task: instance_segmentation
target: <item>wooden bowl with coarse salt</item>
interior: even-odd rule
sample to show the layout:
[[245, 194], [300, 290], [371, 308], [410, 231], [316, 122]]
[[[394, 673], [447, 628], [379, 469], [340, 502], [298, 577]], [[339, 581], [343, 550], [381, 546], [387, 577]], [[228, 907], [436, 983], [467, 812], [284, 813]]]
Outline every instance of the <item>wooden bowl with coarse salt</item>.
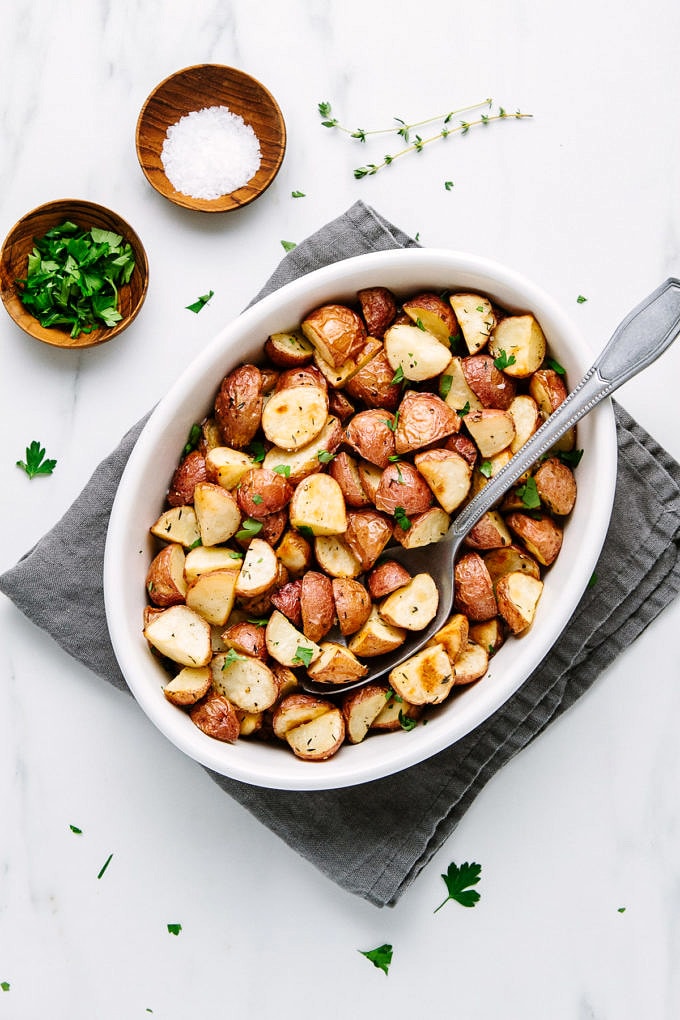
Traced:
[[259, 81], [237, 68], [215, 64], [199, 64], [176, 72], [160, 83], [147, 98], [139, 114], [136, 131], [136, 149], [142, 171], [153, 188], [176, 205], [203, 212], [225, 212], [245, 206], [260, 196], [274, 180], [282, 163], [286, 146], [286, 127], [280, 108], [272, 95]]

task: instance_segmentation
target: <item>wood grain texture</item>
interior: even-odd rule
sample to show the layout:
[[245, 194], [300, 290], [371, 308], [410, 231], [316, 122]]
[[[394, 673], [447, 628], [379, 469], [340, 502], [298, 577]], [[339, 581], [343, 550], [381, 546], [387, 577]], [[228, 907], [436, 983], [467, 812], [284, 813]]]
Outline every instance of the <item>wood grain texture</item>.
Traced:
[[[146, 252], [139, 237], [130, 225], [116, 213], [95, 203], [76, 199], [63, 199], [50, 202], [33, 210], [20, 219], [10, 231], [5, 240], [0, 258], [0, 295], [7, 311], [20, 328], [34, 338], [55, 347], [83, 349], [105, 343], [126, 329], [139, 313], [147, 292], [149, 272]], [[26, 276], [28, 255], [33, 249], [35, 239], [43, 237], [47, 231], [69, 220], [86, 229], [97, 227], [117, 232], [131, 245], [135, 256], [135, 267], [129, 284], [122, 286], [119, 292], [119, 310], [123, 318], [114, 327], [103, 327], [71, 338], [69, 331], [56, 327], [44, 328], [22, 303], [16, 280]]]
[[[271, 94], [260, 82], [238, 69], [222, 65], [200, 64], [177, 72], [160, 83], [147, 99], [139, 115], [136, 133], [136, 149], [141, 168], [151, 185], [167, 199], [185, 208], [207, 212], [225, 212], [245, 206], [261, 195], [273, 181], [283, 161], [286, 145], [286, 127], [280, 108]], [[161, 159], [161, 153], [167, 130], [182, 117], [200, 109], [214, 106], [227, 106], [232, 113], [241, 116], [257, 135], [261, 151], [261, 163], [257, 172], [248, 183], [234, 191], [215, 199], [194, 198], [177, 191], [166, 177]]]

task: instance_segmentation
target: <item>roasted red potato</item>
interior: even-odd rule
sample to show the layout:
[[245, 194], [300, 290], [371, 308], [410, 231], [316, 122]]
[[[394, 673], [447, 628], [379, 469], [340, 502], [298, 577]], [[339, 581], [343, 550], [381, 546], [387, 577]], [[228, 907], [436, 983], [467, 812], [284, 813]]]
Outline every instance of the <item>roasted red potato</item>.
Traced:
[[373, 337], [382, 338], [386, 330], [393, 322], [397, 313], [397, 304], [395, 296], [387, 287], [372, 287], [360, 290], [357, 294], [368, 333]]
[[251, 442], [260, 425], [263, 405], [262, 394], [262, 376], [259, 369], [253, 365], [242, 365], [227, 375], [223, 380], [216, 398], [214, 408], [214, 416], [220, 431], [223, 445], [240, 450]]

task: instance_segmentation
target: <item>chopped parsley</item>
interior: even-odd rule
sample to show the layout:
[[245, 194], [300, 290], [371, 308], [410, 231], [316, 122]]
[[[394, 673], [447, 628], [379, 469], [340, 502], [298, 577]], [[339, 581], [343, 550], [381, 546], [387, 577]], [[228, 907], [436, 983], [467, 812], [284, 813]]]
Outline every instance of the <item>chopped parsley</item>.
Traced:
[[396, 523], [403, 531], [407, 531], [411, 526], [411, 521], [407, 516], [403, 507], [396, 507], [393, 516]]
[[446, 873], [441, 876], [446, 886], [448, 896], [433, 912], [440, 910], [449, 900], [453, 900], [466, 907], [474, 907], [480, 898], [480, 894], [475, 890], [471, 888], [479, 882], [481, 873], [481, 865], [474, 863], [463, 863], [459, 868], [453, 861], [449, 866]]
[[194, 423], [191, 427], [182, 455], [186, 456], [198, 447], [198, 445], [202, 436], [202, 430], [200, 424]]
[[415, 728], [417, 724], [417, 720], [407, 715], [401, 710], [398, 717], [401, 728], [406, 731], [409, 731]]
[[255, 505], [259, 505], [263, 503], [264, 499], [262, 495], [258, 493], [252, 494], [252, 501]]
[[440, 377], [439, 386], [439, 395], [441, 399], [446, 399], [451, 389], [453, 378], [451, 375], [444, 374]]
[[296, 242], [281, 240], [281, 244], [285, 252], [289, 252], [295, 249], [297, 246]]
[[404, 375], [403, 368], [400, 364], [396, 370], [393, 377], [390, 382], [391, 385], [395, 385], [399, 384], [405, 379]]
[[3, 992], [7, 992], [10, 991], [10, 983], [6, 981], [2, 981], [1, 983], [0, 981], [0, 988]]
[[167, 923], [167, 932], [173, 935], [178, 936], [182, 930], [182, 925], [179, 923]]
[[311, 647], [307, 647], [300, 645], [297, 646], [295, 655], [293, 659], [293, 664], [302, 665], [306, 667], [310, 665], [315, 650]]
[[309, 540], [313, 540], [315, 537], [314, 533], [312, 529], [309, 525], [299, 525], [295, 528], [301, 535]]
[[111, 852], [99, 872], [97, 876], [98, 880], [102, 878], [108, 867], [112, 859], [113, 855]]
[[274, 467], [273, 470], [276, 473], [285, 477], [285, 478], [289, 478], [291, 473], [290, 465], [285, 465], [281, 464]]
[[444, 182], [444, 186], [447, 191], [453, 190], [452, 189], [455, 183], [452, 181], [448, 180]]
[[26, 277], [16, 281], [21, 302], [38, 320], [43, 328], [66, 327], [74, 339], [97, 328], [114, 326], [123, 318], [118, 309], [119, 287], [130, 282], [135, 266], [134, 253], [130, 244], [119, 234], [96, 227], [87, 230], [69, 221], [49, 229], [42, 238], [36, 239], [28, 260]]
[[238, 653], [234, 648], [230, 648], [227, 652], [221, 668], [224, 671], [237, 661], [244, 661], [247, 657]]
[[200, 312], [214, 295], [214, 291], [212, 289], [207, 293], [200, 296], [194, 302], [187, 306], [185, 306], [187, 310], [191, 311], [196, 314]]
[[508, 356], [505, 350], [502, 349], [499, 354], [494, 360], [494, 365], [497, 369], [502, 370], [516, 363], [516, 359], [514, 355]]
[[582, 295], [578, 295], [577, 299], [577, 303], [582, 304], [586, 302], [587, 298]]
[[24, 470], [30, 479], [32, 479], [39, 475], [51, 475], [58, 461], [51, 459], [45, 459], [45, 450], [38, 441], [32, 441], [25, 451], [26, 460], [17, 460], [16, 465]]
[[301, 191], [297, 190], [291, 192], [291, 197], [294, 198], [299, 198], [306, 197], [305, 193]]
[[563, 366], [553, 358], [549, 357], [546, 360], [547, 366], [554, 371], [559, 375], [565, 375], [565, 370]]
[[576, 467], [580, 462], [584, 453], [583, 448], [579, 450], [573, 450], [567, 451], [563, 450], [557, 452], [558, 459], [568, 466], [572, 467]]
[[82, 829], [70, 823], [69, 827], [71, 832], [75, 834], [82, 834]]
[[393, 948], [391, 944], [385, 944], [372, 950], [366, 951], [358, 951], [364, 956], [377, 968], [381, 970], [387, 975], [392, 961], [393, 953]]
[[462, 409], [457, 410], [458, 416], [462, 418], [467, 415], [470, 411], [470, 404], [468, 399]]
[[320, 463], [324, 464], [328, 464], [333, 460], [336, 455], [326, 450], [321, 450], [317, 453], [317, 457]]
[[251, 539], [255, 536], [262, 530], [263, 526], [262, 522], [257, 521], [251, 518], [245, 518], [242, 522], [242, 526], [240, 530], [236, 532], [236, 538], [243, 541]]
[[254, 440], [245, 448], [247, 453], [252, 458], [255, 463], [259, 463], [263, 461], [265, 456], [265, 448], [263, 442]]
[[480, 465], [479, 469], [481, 474], [488, 479], [491, 477], [493, 470], [493, 466], [491, 460], [484, 460]]
[[536, 509], [540, 507], [541, 503], [534, 477], [529, 477], [524, 485], [517, 487], [517, 494], [526, 508], [530, 509]]

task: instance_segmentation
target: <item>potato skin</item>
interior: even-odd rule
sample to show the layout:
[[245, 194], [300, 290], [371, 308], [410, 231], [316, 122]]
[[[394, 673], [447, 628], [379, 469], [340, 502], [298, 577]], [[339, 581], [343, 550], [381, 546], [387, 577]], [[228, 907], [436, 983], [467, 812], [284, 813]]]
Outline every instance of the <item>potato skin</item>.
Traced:
[[382, 339], [386, 330], [393, 322], [397, 313], [397, 302], [393, 293], [387, 288], [378, 286], [359, 290], [357, 296], [361, 306], [361, 310], [369, 335]]
[[401, 564], [395, 560], [385, 560], [384, 562], [374, 567], [368, 576], [367, 581], [368, 587], [371, 597], [375, 600], [381, 599], [409, 583], [411, 576], [408, 570]]
[[184, 457], [173, 474], [166, 499], [169, 506], [173, 507], [185, 505], [193, 505], [195, 488], [197, 484], [207, 481], [205, 458], [198, 450], [194, 450]]
[[516, 395], [516, 387], [514, 382], [495, 366], [493, 357], [486, 354], [479, 354], [466, 357], [462, 362], [463, 370], [467, 383], [485, 407], [506, 410]]
[[394, 411], [398, 405], [401, 397], [401, 389], [398, 383], [393, 382], [395, 373], [382, 349], [346, 383], [345, 389], [353, 399], [362, 401], [367, 408], [383, 408], [387, 410]]
[[215, 400], [214, 413], [222, 438], [223, 444], [240, 450], [251, 442], [260, 424], [263, 403], [262, 396], [262, 375], [256, 366], [248, 364], [239, 367], [227, 375], [223, 380]]
[[315, 386], [327, 391], [327, 383], [322, 373], [313, 365], [305, 365], [307, 366], [290, 369], [281, 373], [276, 381], [275, 392], [281, 392], [282, 390], [294, 388], [300, 386]]
[[301, 327], [305, 336], [314, 346], [325, 361], [337, 368], [354, 355], [358, 353], [365, 343], [367, 338], [366, 330], [363, 320], [351, 309], [341, 304], [328, 304], [314, 310], [303, 320]]
[[233, 624], [221, 634], [226, 647], [234, 649], [237, 653], [251, 656], [265, 661], [267, 656], [264, 627], [244, 621]]
[[454, 569], [455, 589], [455, 607], [457, 611], [465, 614], [470, 621], [481, 621], [490, 619], [498, 614], [498, 608], [490, 575], [483, 559], [477, 553], [467, 553], [458, 560]]
[[406, 461], [387, 465], [383, 473], [375, 498], [376, 508], [392, 516], [398, 507], [402, 508], [407, 516], [424, 512], [432, 505], [433, 495], [425, 480], [413, 465]]
[[469, 437], [463, 434], [456, 434], [447, 439], [444, 448], [458, 453], [474, 468], [478, 458], [478, 451], [475, 445]]
[[273, 513], [277, 513], [284, 509], [290, 501], [294, 490], [283, 474], [264, 468], [249, 469], [242, 477], [236, 493], [238, 505], [244, 516], [260, 520]]
[[548, 458], [539, 468], [534, 475], [537, 491], [542, 503], [554, 514], [558, 516], [565, 516], [569, 514], [574, 506], [577, 494], [575, 478], [570, 468], [557, 458]]
[[331, 462], [329, 466], [329, 473], [338, 483], [342, 491], [347, 506], [354, 508], [370, 507], [371, 503], [362, 485], [356, 460], [345, 451], [341, 451]]
[[376, 510], [359, 510], [348, 514], [347, 528], [344, 537], [346, 543], [359, 561], [363, 572], [371, 568], [393, 535], [393, 526], [390, 520]]
[[303, 576], [300, 583], [300, 602], [303, 633], [312, 641], [319, 642], [328, 632], [332, 627], [335, 615], [335, 606], [331, 579], [327, 575], [317, 571], [307, 571]]
[[510, 528], [519, 538], [525, 546], [528, 552], [544, 566], [549, 566], [554, 562], [561, 548], [562, 540], [562, 530], [559, 526], [550, 516], [543, 514], [535, 518], [520, 512], [512, 512], [506, 516], [506, 522]]
[[347, 578], [333, 578], [332, 583], [332, 590], [337, 618], [340, 630], [344, 637], [353, 634], [367, 621], [371, 611], [372, 605], [369, 593], [361, 583], [353, 579]]
[[405, 394], [399, 406], [399, 417], [395, 435], [396, 454], [402, 454], [422, 448], [445, 438], [459, 430], [461, 422], [460, 418], [440, 397], [428, 392], [418, 392], [411, 390]]
[[233, 743], [237, 740], [240, 733], [240, 723], [235, 708], [228, 699], [222, 696], [216, 695], [207, 697], [204, 701], [197, 704], [190, 709], [189, 715], [195, 725], [207, 735], [224, 742]]
[[374, 408], [359, 412], [348, 424], [345, 431], [345, 440], [359, 455], [363, 459], [382, 468], [387, 467], [390, 462], [390, 457], [395, 455], [394, 417], [389, 411]]
[[288, 618], [295, 627], [299, 628], [302, 623], [301, 599], [302, 579], [299, 578], [284, 585], [271, 595], [271, 601], [272, 605]]

